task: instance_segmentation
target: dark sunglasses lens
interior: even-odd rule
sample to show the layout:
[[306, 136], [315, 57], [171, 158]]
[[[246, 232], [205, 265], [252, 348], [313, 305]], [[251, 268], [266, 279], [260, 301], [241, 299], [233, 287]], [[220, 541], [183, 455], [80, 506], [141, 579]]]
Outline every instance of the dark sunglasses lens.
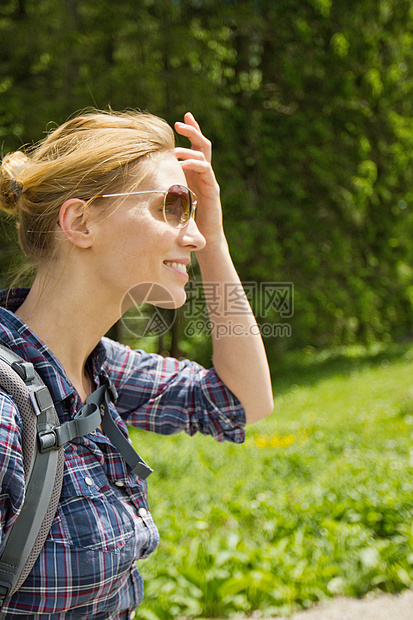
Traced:
[[182, 226], [184, 224], [189, 220], [191, 212], [191, 200], [189, 191], [185, 186], [175, 185], [170, 187], [165, 198], [164, 213], [166, 222], [174, 227]]

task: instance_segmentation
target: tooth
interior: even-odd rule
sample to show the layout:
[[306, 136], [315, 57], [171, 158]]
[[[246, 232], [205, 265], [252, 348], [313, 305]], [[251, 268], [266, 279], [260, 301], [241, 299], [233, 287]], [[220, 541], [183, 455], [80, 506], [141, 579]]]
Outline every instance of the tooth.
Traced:
[[175, 262], [170, 261], [166, 261], [166, 264], [183, 272], [186, 272], [186, 266], [183, 264]]

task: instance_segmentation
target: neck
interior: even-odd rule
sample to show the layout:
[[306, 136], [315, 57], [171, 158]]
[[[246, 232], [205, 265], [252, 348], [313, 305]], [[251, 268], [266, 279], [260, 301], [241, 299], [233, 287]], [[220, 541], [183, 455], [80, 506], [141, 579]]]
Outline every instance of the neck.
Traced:
[[83, 399], [91, 389], [90, 382], [85, 373], [85, 364], [88, 357], [103, 336], [119, 317], [119, 304], [108, 295], [98, 291], [91, 283], [73, 275], [63, 274], [59, 279], [39, 273], [26, 299], [16, 313], [36, 334], [48, 347], [63, 366], [67, 375]]

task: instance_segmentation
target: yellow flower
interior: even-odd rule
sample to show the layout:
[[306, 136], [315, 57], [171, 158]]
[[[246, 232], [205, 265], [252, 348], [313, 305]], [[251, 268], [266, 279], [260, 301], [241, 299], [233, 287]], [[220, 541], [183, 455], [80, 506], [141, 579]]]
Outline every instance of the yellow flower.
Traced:
[[269, 447], [276, 448], [285, 448], [293, 444], [297, 440], [297, 436], [293, 434], [283, 435], [276, 435], [270, 436], [263, 434], [259, 434], [251, 437], [248, 443], [253, 443], [256, 447], [261, 448], [265, 448]]

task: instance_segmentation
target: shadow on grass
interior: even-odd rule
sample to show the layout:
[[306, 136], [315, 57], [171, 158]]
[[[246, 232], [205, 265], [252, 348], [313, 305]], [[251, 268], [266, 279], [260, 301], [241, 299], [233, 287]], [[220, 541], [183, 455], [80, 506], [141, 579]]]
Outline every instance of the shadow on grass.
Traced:
[[337, 375], [347, 375], [353, 371], [371, 367], [390, 365], [402, 359], [413, 359], [413, 344], [396, 344], [380, 345], [376, 344], [368, 348], [359, 346], [349, 347], [341, 347], [337, 349], [318, 351], [312, 348], [287, 354], [278, 367], [273, 364], [271, 369], [274, 387], [278, 394], [289, 390], [292, 385], [313, 385]]

